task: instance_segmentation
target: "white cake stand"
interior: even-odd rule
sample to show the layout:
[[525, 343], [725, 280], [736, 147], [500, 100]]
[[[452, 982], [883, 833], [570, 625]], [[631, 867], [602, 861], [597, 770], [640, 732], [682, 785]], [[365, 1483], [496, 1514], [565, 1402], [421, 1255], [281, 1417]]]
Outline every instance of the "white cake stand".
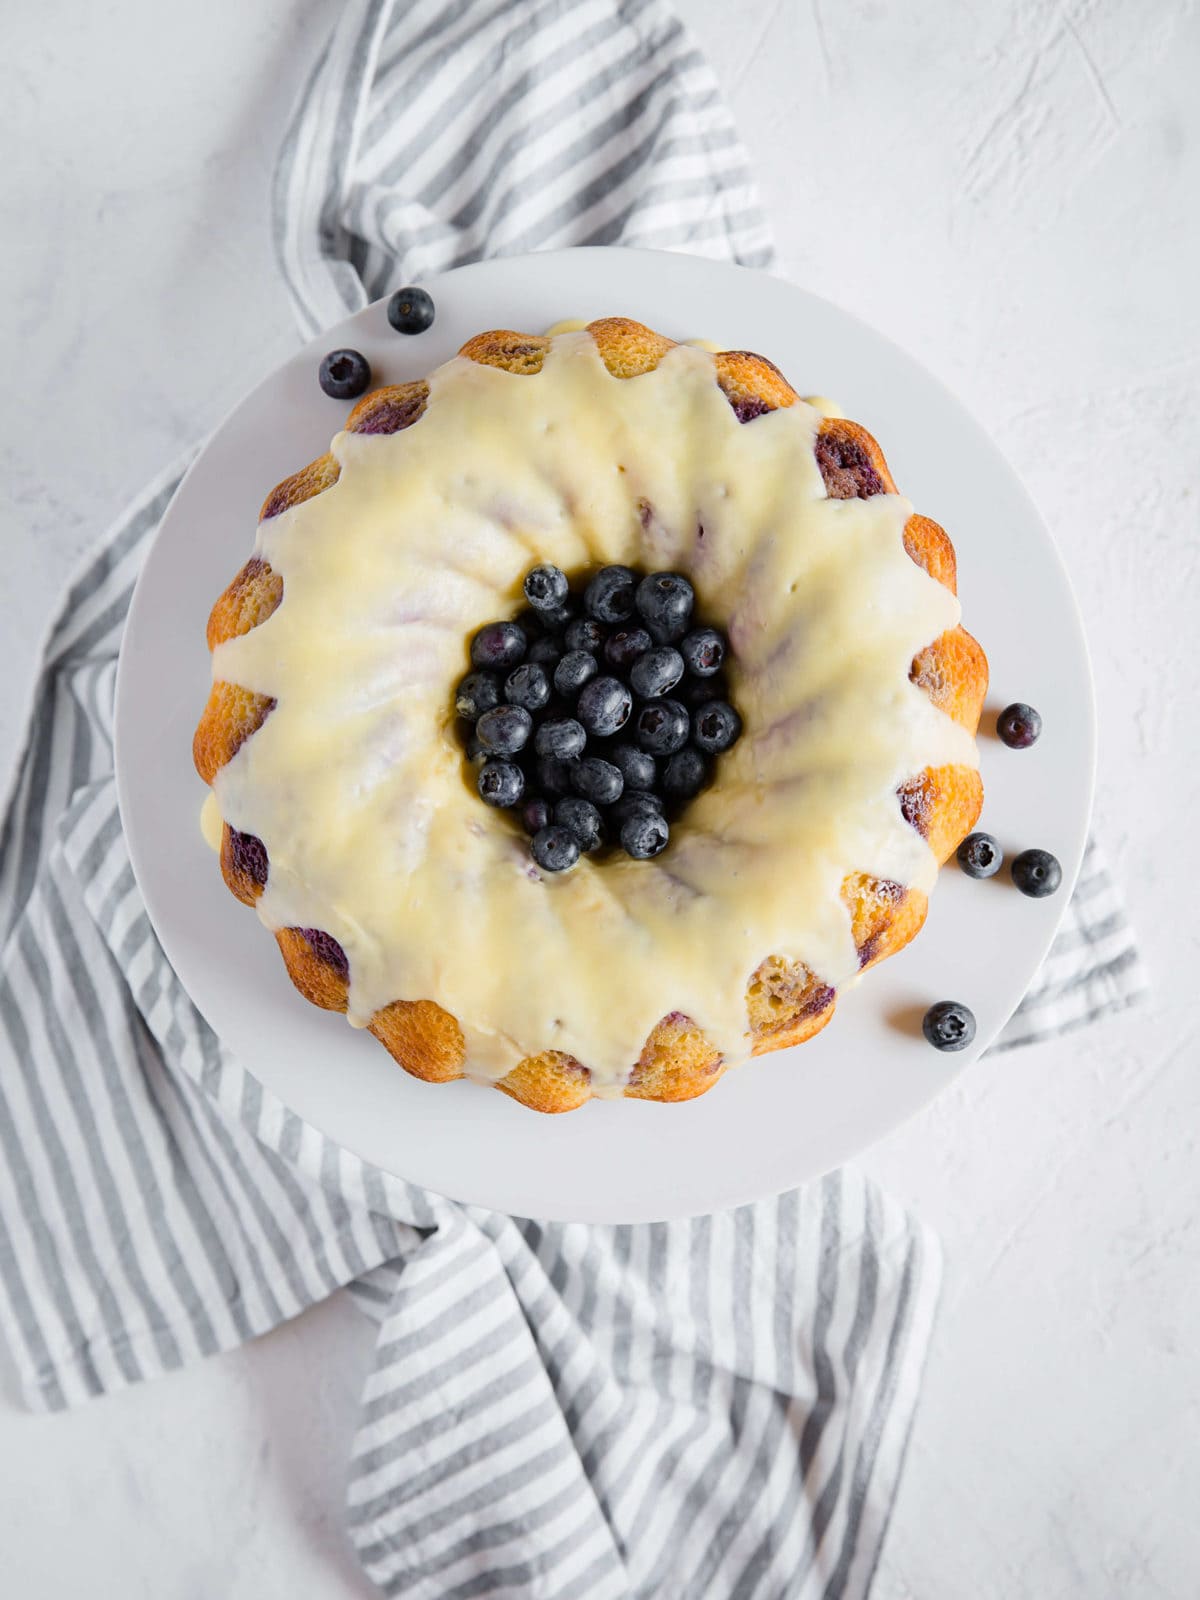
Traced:
[[[342, 1145], [391, 1172], [461, 1200], [535, 1217], [610, 1222], [651, 1220], [700, 1213], [785, 1190], [839, 1164], [925, 1105], [988, 1045], [1018, 1003], [1051, 943], [1082, 859], [1093, 788], [1095, 721], [1088, 656], [1076, 604], [1054, 544], [1014, 473], [962, 406], [909, 356], [838, 308], [770, 276], [676, 254], [583, 249], [484, 262], [428, 281], [438, 315], [428, 333], [406, 338], [391, 331], [381, 302], [327, 332], [255, 390], [219, 428], [177, 493], [139, 578], [124, 638], [117, 681], [116, 760], [121, 810], [136, 876], [163, 948], [200, 1011], [250, 1071], [288, 1105]], [[193, 770], [189, 746], [210, 682], [204, 628], [211, 603], [250, 554], [259, 504], [274, 484], [325, 451], [347, 410], [320, 393], [316, 373], [321, 354], [340, 345], [362, 349], [380, 384], [419, 378], [487, 327], [540, 331], [562, 318], [630, 315], [675, 338], [703, 337], [770, 356], [800, 392], [832, 396], [880, 440], [901, 491], [949, 530], [957, 547], [964, 619], [990, 656], [992, 684], [981, 742], [987, 826], [1010, 853], [1034, 844], [1054, 851], [1064, 867], [1062, 890], [1043, 902], [1020, 896], [1006, 876], [972, 883], [952, 865], [943, 872], [921, 937], [840, 1000], [835, 1020], [812, 1042], [728, 1073], [707, 1096], [684, 1105], [595, 1101], [564, 1117], [543, 1117], [475, 1083], [428, 1086], [404, 1074], [374, 1039], [307, 1005], [292, 988], [271, 936], [227, 891], [197, 823], [205, 789]], [[924, 1043], [919, 1018], [933, 1000], [963, 1000], [979, 1021], [972, 1049], [943, 1056]], [[1010, 752], [993, 737], [995, 710], [1021, 698], [1042, 710], [1046, 732], [1030, 752]]]

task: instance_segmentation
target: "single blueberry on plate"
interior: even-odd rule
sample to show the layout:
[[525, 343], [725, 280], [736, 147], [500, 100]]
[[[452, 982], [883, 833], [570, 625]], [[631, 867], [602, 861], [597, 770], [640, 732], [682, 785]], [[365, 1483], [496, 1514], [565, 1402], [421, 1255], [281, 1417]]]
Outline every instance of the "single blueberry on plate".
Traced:
[[1062, 877], [1061, 865], [1053, 854], [1043, 849], [1033, 848], [1022, 852], [1013, 859], [1010, 870], [1013, 883], [1024, 894], [1033, 898], [1043, 898], [1055, 893], [1060, 886]]
[[525, 595], [531, 606], [538, 612], [557, 612], [568, 599], [569, 587], [566, 575], [556, 566], [545, 564], [532, 569], [525, 578], [523, 587]]
[[693, 732], [693, 741], [700, 750], [713, 754], [718, 754], [730, 748], [738, 739], [742, 730], [742, 721], [736, 710], [725, 701], [715, 701], [698, 709], [694, 719]]
[[529, 739], [532, 728], [532, 719], [529, 712], [521, 707], [513, 705], [503, 705], [484, 713], [476, 724], [477, 735], [484, 748], [492, 755], [507, 756], [515, 754], [524, 748]]
[[651, 790], [657, 782], [657, 765], [652, 755], [629, 743], [618, 743], [605, 750], [605, 758], [621, 770], [627, 789]]
[[650, 699], [666, 695], [682, 678], [684, 670], [684, 660], [679, 651], [670, 646], [661, 646], [647, 652], [635, 661], [630, 672], [630, 685], [640, 698]]
[[525, 783], [524, 774], [519, 766], [508, 761], [492, 759], [486, 762], [480, 770], [477, 781], [478, 792], [487, 805], [499, 808], [507, 808], [515, 805], [522, 799]]
[[945, 1001], [934, 1004], [925, 1014], [922, 1025], [925, 1038], [936, 1048], [943, 1051], [957, 1051], [967, 1048], [973, 1041], [976, 1031], [976, 1022], [973, 1014], [967, 1007], [956, 1002]]
[[552, 809], [551, 802], [543, 796], [535, 796], [525, 801], [521, 813], [522, 825], [527, 833], [532, 836], [548, 825], [552, 819]]
[[496, 674], [486, 671], [475, 671], [470, 673], [461, 681], [456, 692], [455, 706], [457, 714], [472, 723], [482, 714], [498, 706], [502, 698], [500, 681]]
[[412, 285], [397, 290], [388, 301], [387, 316], [392, 328], [403, 334], [414, 335], [426, 331], [433, 323], [435, 316], [435, 307], [432, 298], [426, 290]]
[[681, 639], [688, 630], [694, 603], [694, 592], [689, 581], [680, 574], [671, 572], [658, 572], [643, 578], [636, 589], [636, 607], [653, 637], [660, 643], [672, 643]]
[[689, 731], [689, 716], [685, 707], [675, 700], [665, 699], [650, 702], [639, 711], [635, 723], [635, 736], [640, 748], [653, 755], [670, 755], [681, 749], [687, 743]]
[[558, 800], [554, 808], [554, 821], [569, 830], [575, 838], [581, 851], [586, 853], [598, 848], [603, 841], [604, 829], [601, 813], [592, 802], [579, 796], [570, 796]]
[[535, 752], [540, 757], [555, 757], [562, 761], [569, 761], [582, 754], [586, 744], [586, 734], [581, 724], [573, 718], [556, 718], [543, 721], [536, 730], [534, 741]]
[[622, 847], [631, 858], [642, 860], [653, 858], [663, 851], [669, 841], [669, 826], [665, 818], [658, 813], [643, 809], [628, 816], [621, 826], [620, 839]]
[[366, 358], [359, 352], [352, 349], [340, 349], [328, 353], [321, 362], [319, 373], [319, 384], [324, 393], [334, 399], [343, 400], [354, 399], [364, 393], [371, 380], [371, 370]]
[[540, 790], [549, 797], [556, 798], [569, 794], [572, 790], [571, 777], [575, 761], [562, 759], [552, 756], [540, 756], [537, 762], [536, 772], [537, 784]]
[[701, 752], [691, 747], [685, 747], [670, 757], [665, 766], [662, 783], [663, 792], [669, 799], [677, 802], [691, 799], [704, 787], [709, 777], [709, 762]]
[[1004, 744], [1013, 749], [1024, 749], [1033, 745], [1042, 732], [1042, 719], [1038, 711], [1028, 704], [1018, 702], [1010, 705], [1001, 712], [997, 720], [997, 733]]
[[588, 616], [600, 622], [609, 624], [625, 622], [633, 616], [635, 605], [635, 591], [638, 579], [636, 573], [628, 567], [614, 565], [603, 568], [590, 580], [584, 595], [584, 608]]
[[572, 785], [576, 794], [598, 806], [608, 805], [618, 800], [623, 792], [624, 779], [620, 769], [610, 762], [600, 757], [588, 756], [575, 763], [572, 772]]
[[585, 617], [574, 620], [566, 627], [564, 638], [568, 651], [585, 651], [595, 655], [601, 651], [607, 636], [607, 629], [600, 623], [593, 619]]
[[527, 662], [512, 670], [505, 682], [505, 698], [512, 705], [519, 706], [530, 712], [539, 710], [546, 705], [550, 698], [550, 681], [542, 664]]
[[575, 697], [596, 675], [599, 669], [594, 655], [582, 650], [571, 650], [561, 657], [554, 670], [554, 684], [559, 694], [569, 698]]
[[998, 842], [994, 837], [984, 832], [974, 832], [967, 836], [958, 847], [956, 858], [961, 869], [968, 876], [975, 879], [989, 878], [999, 871], [1004, 856]]
[[618, 732], [628, 720], [632, 710], [632, 697], [628, 688], [616, 678], [606, 676], [595, 678], [583, 687], [577, 703], [577, 716], [587, 732], [598, 737], [608, 737]]
[[605, 641], [603, 652], [606, 663], [623, 674], [643, 655], [652, 648], [653, 641], [647, 631], [640, 627], [628, 627], [615, 632]]
[[551, 823], [533, 836], [531, 847], [534, 860], [545, 871], [555, 873], [568, 870], [577, 863], [580, 853], [578, 841], [569, 829], [557, 823]]
[[693, 630], [684, 637], [679, 646], [680, 651], [689, 672], [700, 678], [709, 678], [720, 670], [725, 658], [726, 646], [724, 638], [717, 630], [710, 627], [701, 627]]
[[524, 631], [515, 622], [497, 621], [486, 625], [475, 634], [471, 642], [470, 653], [472, 663], [476, 668], [503, 671], [511, 670], [524, 659], [528, 642]]

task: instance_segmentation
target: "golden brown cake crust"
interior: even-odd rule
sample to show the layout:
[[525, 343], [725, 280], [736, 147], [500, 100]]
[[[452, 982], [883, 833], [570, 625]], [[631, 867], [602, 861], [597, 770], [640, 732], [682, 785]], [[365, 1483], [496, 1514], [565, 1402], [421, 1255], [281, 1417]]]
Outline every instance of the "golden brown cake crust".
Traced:
[[[806, 1041], [828, 1024], [836, 1004], [836, 992], [803, 965], [768, 954], [747, 985], [747, 1020], [755, 1055]], [[724, 1071], [721, 1057], [689, 1018], [671, 1011], [654, 1027], [630, 1073], [625, 1096], [667, 1102], [694, 1098], [710, 1089]], [[462, 1077], [466, 1052], [458, 1021], [432, 999], [397, 999], [376, 1013], [369, 1028], [407, 1072], [432, 1083]], [[939, 862], [945, 861], [975, 824], [983, 802], [978, 771], [955, 765], [928, 769], [897, 793], [901, 814], [925, 837]], [[920, 891], [858, 873], [848, 875], [842, 886], [862, 969], [895, 954], [915, 936], [924, 922], [928, 900]], [[910, 678], [940, 708], [973, 734], [977, 728], [987, 684], [987, 661], [981, 646], [958, 626], [932, 642], [914, 658]], [[847, 419], [824, 419], [817, 433], [816, 458], [830, 498], [850, 498], [897, 492], [882, 451], [868, 431]], [[216, 681], [195, 735], [196, 771], [209, 783], [268, 716], [275, 702], [233, 684]], [[348, 962], [339, 944], [318, 929], [282, 929], [276, 936], [287, 969], [298, 990], [317, 1007], [345, 1012], [349, 987]], [[531, 1108], [545, 1112], [573, 1110], [592, 1096], [588, 1070], [572, 1057], [550, 1050], [525, 1058], [496, 1086]], [[283, 599], [283, 581], [257, 556], [247, 563], [214, 606], [208, 625], [209, 649], [266, 621]], [[748, 351], [725, 351], [713, 356], [717, 382], [742, 422], [800, 399], [773, 363]], [[604, 318], [587, 325], [606, 367], [617, 378], [632, 378], [654, 369], [675, 342], [627, 318]], [[377, 389], [358, 402], [346, 422], [347, 431], [384, 434], [408, 427], [420, 417], [428, 400], [428, 385], [419, 382]], [[539, 373], [551, 341], [548, 337], [498, 329], [470, 339], [459, 354], [522, 376]], [[262, 842], [224, 826], [221, 853], [222, 873], [234, 896], [251, 906], [264, 887], [270, 866]], [[913, 513], [904, 529], [905, 548], [912, 560], [953, 593], [956, 588], [955, 552], [948, 534], [932, 519]], [[338, 463], [327, 453], [278, 485], [263, 502], [262, 520], [321, 493], [338, 480]]]

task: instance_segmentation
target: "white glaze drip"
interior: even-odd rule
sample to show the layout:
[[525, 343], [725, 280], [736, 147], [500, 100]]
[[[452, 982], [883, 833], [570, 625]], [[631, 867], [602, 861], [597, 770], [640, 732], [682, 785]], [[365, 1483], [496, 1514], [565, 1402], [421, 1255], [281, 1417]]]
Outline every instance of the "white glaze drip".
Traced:
[[206, 844], [215, 852], [219, 853], [221, 848], [223, 823], [215, 793], [210, 789], [202, 804], [199, 820], [200, 829]]

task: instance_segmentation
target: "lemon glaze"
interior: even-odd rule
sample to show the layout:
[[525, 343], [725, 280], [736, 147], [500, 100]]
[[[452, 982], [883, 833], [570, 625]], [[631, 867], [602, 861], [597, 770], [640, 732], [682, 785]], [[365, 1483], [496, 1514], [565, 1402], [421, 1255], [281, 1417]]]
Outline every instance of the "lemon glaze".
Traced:
[[200, 814], [200, 829], [206, 844], [217, 854], [221, 851], [223, 820], [215, 793], [211, 788], [204, 798]]
[[[214, 651], [213, 674], [277, 699], [275, 709], [214, 780], [220, 818], [265, 842], [271, 871], [256, 909], [267, 927], [321, 928], [341, 943], [350, 962], [349, 1020], [359, 1027], [394, 999], [433, 999], [457, 1017], [466, 1040], [466, 1075], [494, 1081], [531, 1053], [562, 1049], [591, 1069], [595, 1091], [619, 1093], [652, 1027], [671, 1010], [689, 1015], [731, 1065], [749, 1056], [746, 982], [768, 954], [799, 961], [841, 990], [859, 971], [841, 880], [855, 870], [929, 891], [937, 868], [928, 846], [901, 816], [896, 789], [929, 765], [978, 765], [974, 740], [908, 680], [913, 655], [960, 619], [957, 599], [909, 559], [902, 538], [911, 507], [901, 496], [830, 500], [813, 454], [821, 412], [802, 402], [740, 424], [717, 384], [708, 353], [680, 345], [642, 377], [612, 378], [586, 331], [558, 334], [538, 375], [518, 375], [458, 357], [433, 373], [425, 415], [395, 435], [339, 434], [331, 446], [342, 471], [333, 487], [259, 525], [257, 551], [283, 579], [283, 603], [265, 623]], [[742, 740], [718, 761], [714, 784], [689, 804], [657, 860], [587, 859], [559, 878], [539, 872], [513, 819], [482, 804], [453, 722], [453, 687], [468, 668], [468, 640], [483, 623], [519, 610], [524, 573], [547, 560], [573, 574], [608, 562], [684, 571], [696, 587], [698, 616], [728, 632], [730, 696], [746, 723]]]

